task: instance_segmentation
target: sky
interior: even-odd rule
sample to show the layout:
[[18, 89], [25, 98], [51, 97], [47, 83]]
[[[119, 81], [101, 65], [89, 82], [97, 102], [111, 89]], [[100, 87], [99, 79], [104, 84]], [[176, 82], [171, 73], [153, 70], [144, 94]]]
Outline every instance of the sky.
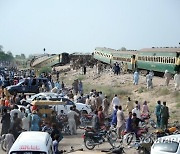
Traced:
[[137, 49], [168, 46], [172, 47], [179, 46], [180, 38], [180, 0], [0, 0], [0, 44], [4, 47], [4, 51], [11, 51], [14, 55], [23, 53], [26, 55], [43, 53], [43, 49], [45, 48], [47, 54], [56, 53], [67, 52], [71, 53], [76, 52], [93, 52], [96, 47], [104, 47], [116, 49], [120, 49], [121, 47], [125, 47], [128, 49]]

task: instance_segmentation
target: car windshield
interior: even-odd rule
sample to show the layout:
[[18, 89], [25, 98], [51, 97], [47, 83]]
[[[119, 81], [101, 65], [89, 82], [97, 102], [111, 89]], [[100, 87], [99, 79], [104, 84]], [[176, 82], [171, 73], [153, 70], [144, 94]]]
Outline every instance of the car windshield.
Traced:
[[71, 100], [64, 98], [62, 98], [62, 101], [67, 103], [65, 104], [67, 105], [75, 105]]
[[25, 82], [23, 81], [22, 81], [17, 84], [16, 85], [18, 86], [23, 84]]
[[41, 93], [31, 96], [31, 100], [34, 100], [35, 96], [36, 98], [47, 97], [58, 97], [58, 94], [54, 93]]
[[179, 145], [179, 143], [175, 142], [164, 142], [160, 143], [155, 143], [153, 147], [153, 149], [155, 149], [157, 151], [164, 151], [165, 152], [176, 153]]
[[38, 151], [14, 151], [9, 154], [46, 154], [46, 152]]

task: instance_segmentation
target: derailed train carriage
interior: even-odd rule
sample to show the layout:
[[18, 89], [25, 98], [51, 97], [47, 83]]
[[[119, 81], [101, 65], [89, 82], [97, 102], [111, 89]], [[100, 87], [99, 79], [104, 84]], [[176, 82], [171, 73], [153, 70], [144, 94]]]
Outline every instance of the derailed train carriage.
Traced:
[[173, 74], [177, 71], [180, 71], [180, 48], [167, 48], [169, 47], [163, 48], [147, 48], [136, 51], [137, 50], [132, 50], [122, 51], [106, 48], [101, 48], [97, 47], [93, 53], [94, 58], [102, 62], [103, 63], [108, 64], [112, 66], [115, 62], [122, 63], [120, 62], [126, 63], [128, 64], [128, 68], [129, 70], [133, 70], [134, 66], [138, 69], [143, 70], [152, 70], [156, 72], [163, 72], [167, 70]]

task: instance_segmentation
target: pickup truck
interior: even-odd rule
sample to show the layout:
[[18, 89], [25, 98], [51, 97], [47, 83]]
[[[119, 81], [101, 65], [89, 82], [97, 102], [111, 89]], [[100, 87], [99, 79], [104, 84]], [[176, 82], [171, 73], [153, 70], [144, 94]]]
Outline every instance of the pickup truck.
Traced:
[[21, 80], [18, 84], [14, 85], [13, 85], [6, 87], [7, 91], [12, 95], [14, 95], [18, 93], [39, 93], [39, 86], [40, 86], [44, 83], [46, 87], [48, 87], [49, 89], [48, 83], [48, 79], [46, 78], [28, 78], [30, 79], [25, 79]]

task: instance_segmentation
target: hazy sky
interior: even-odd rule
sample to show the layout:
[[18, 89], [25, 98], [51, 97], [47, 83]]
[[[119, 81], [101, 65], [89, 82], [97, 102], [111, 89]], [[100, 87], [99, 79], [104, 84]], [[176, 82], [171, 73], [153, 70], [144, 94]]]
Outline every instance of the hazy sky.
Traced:
[[120, 49], [121, 47], [125, 47], [129, 49], [140, 49], [145, 47], [160, 46], [177, 46], [180, 41], [180, 0], [0, 0], [0, 45], [3, 45], [5, 51], [11, 51], [14, 55], [24, 53], [27, 55], [37, 53], [43, 53], [43, 48], [46, 48], [46, 53], [77, 52], [92, 52], [97, 47], [107, 47], [116, 49]]

